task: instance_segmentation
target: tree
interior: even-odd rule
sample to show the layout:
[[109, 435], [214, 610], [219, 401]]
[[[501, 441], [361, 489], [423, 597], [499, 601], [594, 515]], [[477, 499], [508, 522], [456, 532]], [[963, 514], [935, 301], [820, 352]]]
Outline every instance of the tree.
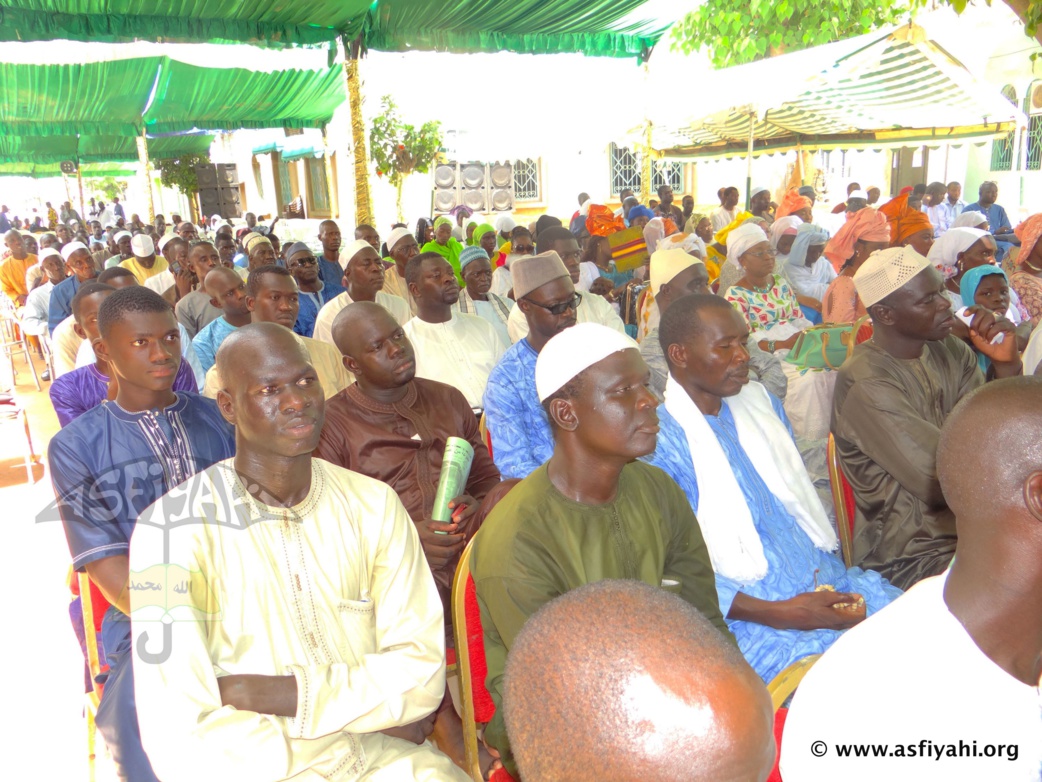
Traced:
[[[207, 155], [192, 155], [182, 157], [151, 161], [153, 167], [160, 171], [161, 183], [164, 187], [175, 188], [187, 197], [193, 213], [196, 211], [196, 197], [199, 188], [196, 170], [197, 165], [208, 165], [212, 162]], [[193, 214], [193, 220], [197, 217]]]
[[111, 203], [116, 196], [124, 199], [128, 184], [125, 180], [118, 180], [112, 177], [98, 178], [88, 178], [84, 180], [86, 187], [89, 192], [101, 193], [104, 197], [106, 202]]
[[[903, 22], [909, 11], [926, 7], [928, 0], [749, 0], [748, 5], [726, 0], [707, 0], [682, 19], [674, 29], [673, 45], [686, 53], [707, 49], [715, 68], [725, 67], [832, 42], [870, 32], [878, 28]], [[1005, 0], [1024, 22], [1027, 34], [1042, 42], [1042, 0]], [[969, 0], [942, 0], [961, 14]]]
[[440, 122], [428, 121], [419, 128], [404, 122], [397, 113], [397, 108], [390, 95], [382, 98], [383, 113], [374, 118], [370, 134], [371, 156], [376, 165], [378, 177], [386, 177], [396, 189], [397, 220], [403, 221], [402, 192], [405, 177], [413, 173], [428, 173], [442, 144]]

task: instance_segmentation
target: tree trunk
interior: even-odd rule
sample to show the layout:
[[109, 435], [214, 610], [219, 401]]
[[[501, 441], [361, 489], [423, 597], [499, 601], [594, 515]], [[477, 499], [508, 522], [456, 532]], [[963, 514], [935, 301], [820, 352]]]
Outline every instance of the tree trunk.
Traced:
[[352, 57], [350, 51], [346, 51], [345, 71], [351, 116], [351, 129], [354, 160], [356, 225], [373, 224], [368, 175], [368, 161], [364, 123], [362, 112], [358, 67], [358, 60]]
[[404, 218], [402, 202], [404, 181], [404, 178], [400, 178], [396, 186], [396, 206], [397, 222], [404, 222]]

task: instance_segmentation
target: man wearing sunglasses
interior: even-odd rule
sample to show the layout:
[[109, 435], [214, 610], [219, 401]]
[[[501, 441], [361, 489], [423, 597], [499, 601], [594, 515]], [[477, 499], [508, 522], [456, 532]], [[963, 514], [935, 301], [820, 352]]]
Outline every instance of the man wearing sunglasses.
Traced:
[[[561, 226], [554, 226], [539, 232], [537, 239], [537, 250], [538, 254], [554, 253], [561, 259], [574, 287], [579, 282], [581, 249], [577, 240], [568, 229]], [[604, 297], [595, 295], [579, 296], [576, 302], [575, 316], [576, 322], [597, 322], [621, 333], [625, 333], [625, 328], [621, 319]], [[511, 340], [516, 343], [524, 339], [529, 334], [529, 323], [519, 307], [515, 307], [508, 320], [508, 330]], [[515, 283], [515, 299], [520, 299]]]
[[546, 252], [532, 257], [520, 258], [514, 263], [512, 275], [516, 302], [510, 320], [520, 311], [527, 334], [508, 349], [489, 376], [484, 398], [487, 428], [492, 438], [493, 459], [504, 478], [525, 478], [553, 453], [554, 443], [547, 416], [539, 401], [535, 384], [535, 365], [539, 353], [551, 338], [577, 323], [577, 312], [585, 298], [575, 290], [571, 275], [557, 252]]
[[289, 247], [286, 253], [286, 266], [296, 280], [299, 292], [299, 311], [293, 331], [305, 337], [313, 337], [314, 327], [318, 312], [324, 304], [344, 292], [344, 287], [334, 283], [327, 283], [320, 279], [318, 261], [315, 255], [305, 243], [297, 242]]

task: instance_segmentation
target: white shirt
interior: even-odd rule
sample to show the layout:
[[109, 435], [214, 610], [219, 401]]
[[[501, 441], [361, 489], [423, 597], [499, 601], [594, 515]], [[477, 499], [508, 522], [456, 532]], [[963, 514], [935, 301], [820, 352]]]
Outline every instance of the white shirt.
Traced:
[[[583, 293], [581, 301], [576, 311], [576, 319], [578, 323], [587, 322], [596, 322], [614, 329], [621, 333], [625, 333], [625, 327], [621, 319], [604, 297], [588, 293]], [[508, 320], [508, 331], [513, 344], [527, 336], [529, 332], [528, 323], [521, 309], [515, 306]]]
[[175, 279], [173, 273], [167, 268], [161, 272], [148, 278], [144, 281], [143, 286], [153, 291], [162, 296], [171, 288], [175, 285]]
[[721, 206], [710, 214], [710, 220], [714, 233], [726, 227], [737, 217], [737, 210], [728, 211]]
[[50, 296], [54, 285], [49, 279], [42, 284], [29, 292], [26, 302], [21, 314], [23, 328], [26, 334], [33, 336], [39, 336], [46, 332], [48, 324], [48, 313]]
[[597, 266], [592, 262], [587, 261], [580, 263], [580, 278], [575, 287], [579, 292], [588, 292], [595, 281], [601, 276]]
[[1042, 363], [1042, 322], [1040, 325], [1035, 327], [1032, 332], [1027, 345], [1022, 355], [1023, 375], [1033, 375], [1039, 364]]
[[483, 408], [482, 401], [489, 374], [507, 348], [492, 325], [479, 316], [452, 311], [450, 320], [443, 323], [429, 323], [416, 317], [404, 324], [403, 328], [414, 349], [416, 362], [416, 376], [444, 383], [454, 387], [462, 393], [472, 408]]
[[[1042, 714], [1038, 689], [1016, 680], [983, 653], [942, 599], [947, 573], [922, 581], [889, 606], [843, 634], [810, 671], [797, 690], [786, 721], [781, 748], [780, 771], [786, 782], [812, 782], [816, 780], [930, 780], [992, 782], [1039, 780], [1042, 763]], [[939, 746], [952, 744], [958, 753], [960, 741], [970, 753], [975, 743], [980, 754], [986, 745], [1017, 744], [1018, 759], [978, 757], [935, 757]], [[836, 744], [886, 744], [890, 753], [901, 743], [905, 757], [838, 757]], [[811, 752], [825, 746], [822, 758]]]
[[493, 272], [490, 290], [489, 292], [500, 296], [506, 299], [512, 290], [512, 275], [509, 269], [505, 265], [496, 268]]
[[77, 367], [77, 353], [84, 340], [75, 332], [75, 318], [70, 314], [56, 326], [51, 336], [54, 370], [54, 379], [70, 372]]
[[[384, 729], [414, 722], [439, 707], [446, 683], [442, 607], [414, 525], [394, 492], [385, 484], [313, 458], [310, 492], [300, 504], [287, 508], [262, 504], [247, 493], [230, 460], [220, 462], [181, 484], [144, 511], [136, 528], [130, 558], [130, 589], [136, 649], [158, 649], [164, 631], [170, 632], [167, 657], [150, 661], [134, 653], [134, 674], [141, 739], [155, 772], [165, 782], [242, 779], [257, 782], [322, 779], [350, 782], [361, 779], [467, 781], [468, 777], [428, 743], [416, 745], [378, 733]], [[278, 717], [222, 705], [217, 678], [223, 674], [293, 675], [299, 695], [295, 718]], [[170, 526], [173, 519], [193, 519], [192, 523]]]
[[[326, 399], [330, 399], [355, 381], [353, 374], [348, 371], [343, 363], [343, 356], [336, 347], [325, 342], [295, 334], [295, 338], [303, 345], [308, 352], [311, 363], [323, 388]], [[222, 385], [216, 363], [206, 372], [204, 385], [200, 388], [202, 395], [215, 400]]]
[[[337, 314], [353, 302], [346, 290], [324, 304], [317, 314], [313, 334], [314, 338], [333, 345], [332, 326]], [[378, 291], [374, 301], [388, 311], [400, 325], [404, 325], [412, 316], [408, 303], [400, 297]]]

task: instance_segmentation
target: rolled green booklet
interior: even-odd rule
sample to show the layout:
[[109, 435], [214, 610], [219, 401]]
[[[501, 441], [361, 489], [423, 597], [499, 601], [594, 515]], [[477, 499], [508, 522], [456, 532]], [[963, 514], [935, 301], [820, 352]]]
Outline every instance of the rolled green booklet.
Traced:
[[449, 523], [453, 512], [448, 507], [450, 501], [463, 493], [469, 476], [474, 454], [473, 447], [464, 439], [456, 437], [447, 438], [439, 480], [434, 501], [432, 515], [432, 520]]

